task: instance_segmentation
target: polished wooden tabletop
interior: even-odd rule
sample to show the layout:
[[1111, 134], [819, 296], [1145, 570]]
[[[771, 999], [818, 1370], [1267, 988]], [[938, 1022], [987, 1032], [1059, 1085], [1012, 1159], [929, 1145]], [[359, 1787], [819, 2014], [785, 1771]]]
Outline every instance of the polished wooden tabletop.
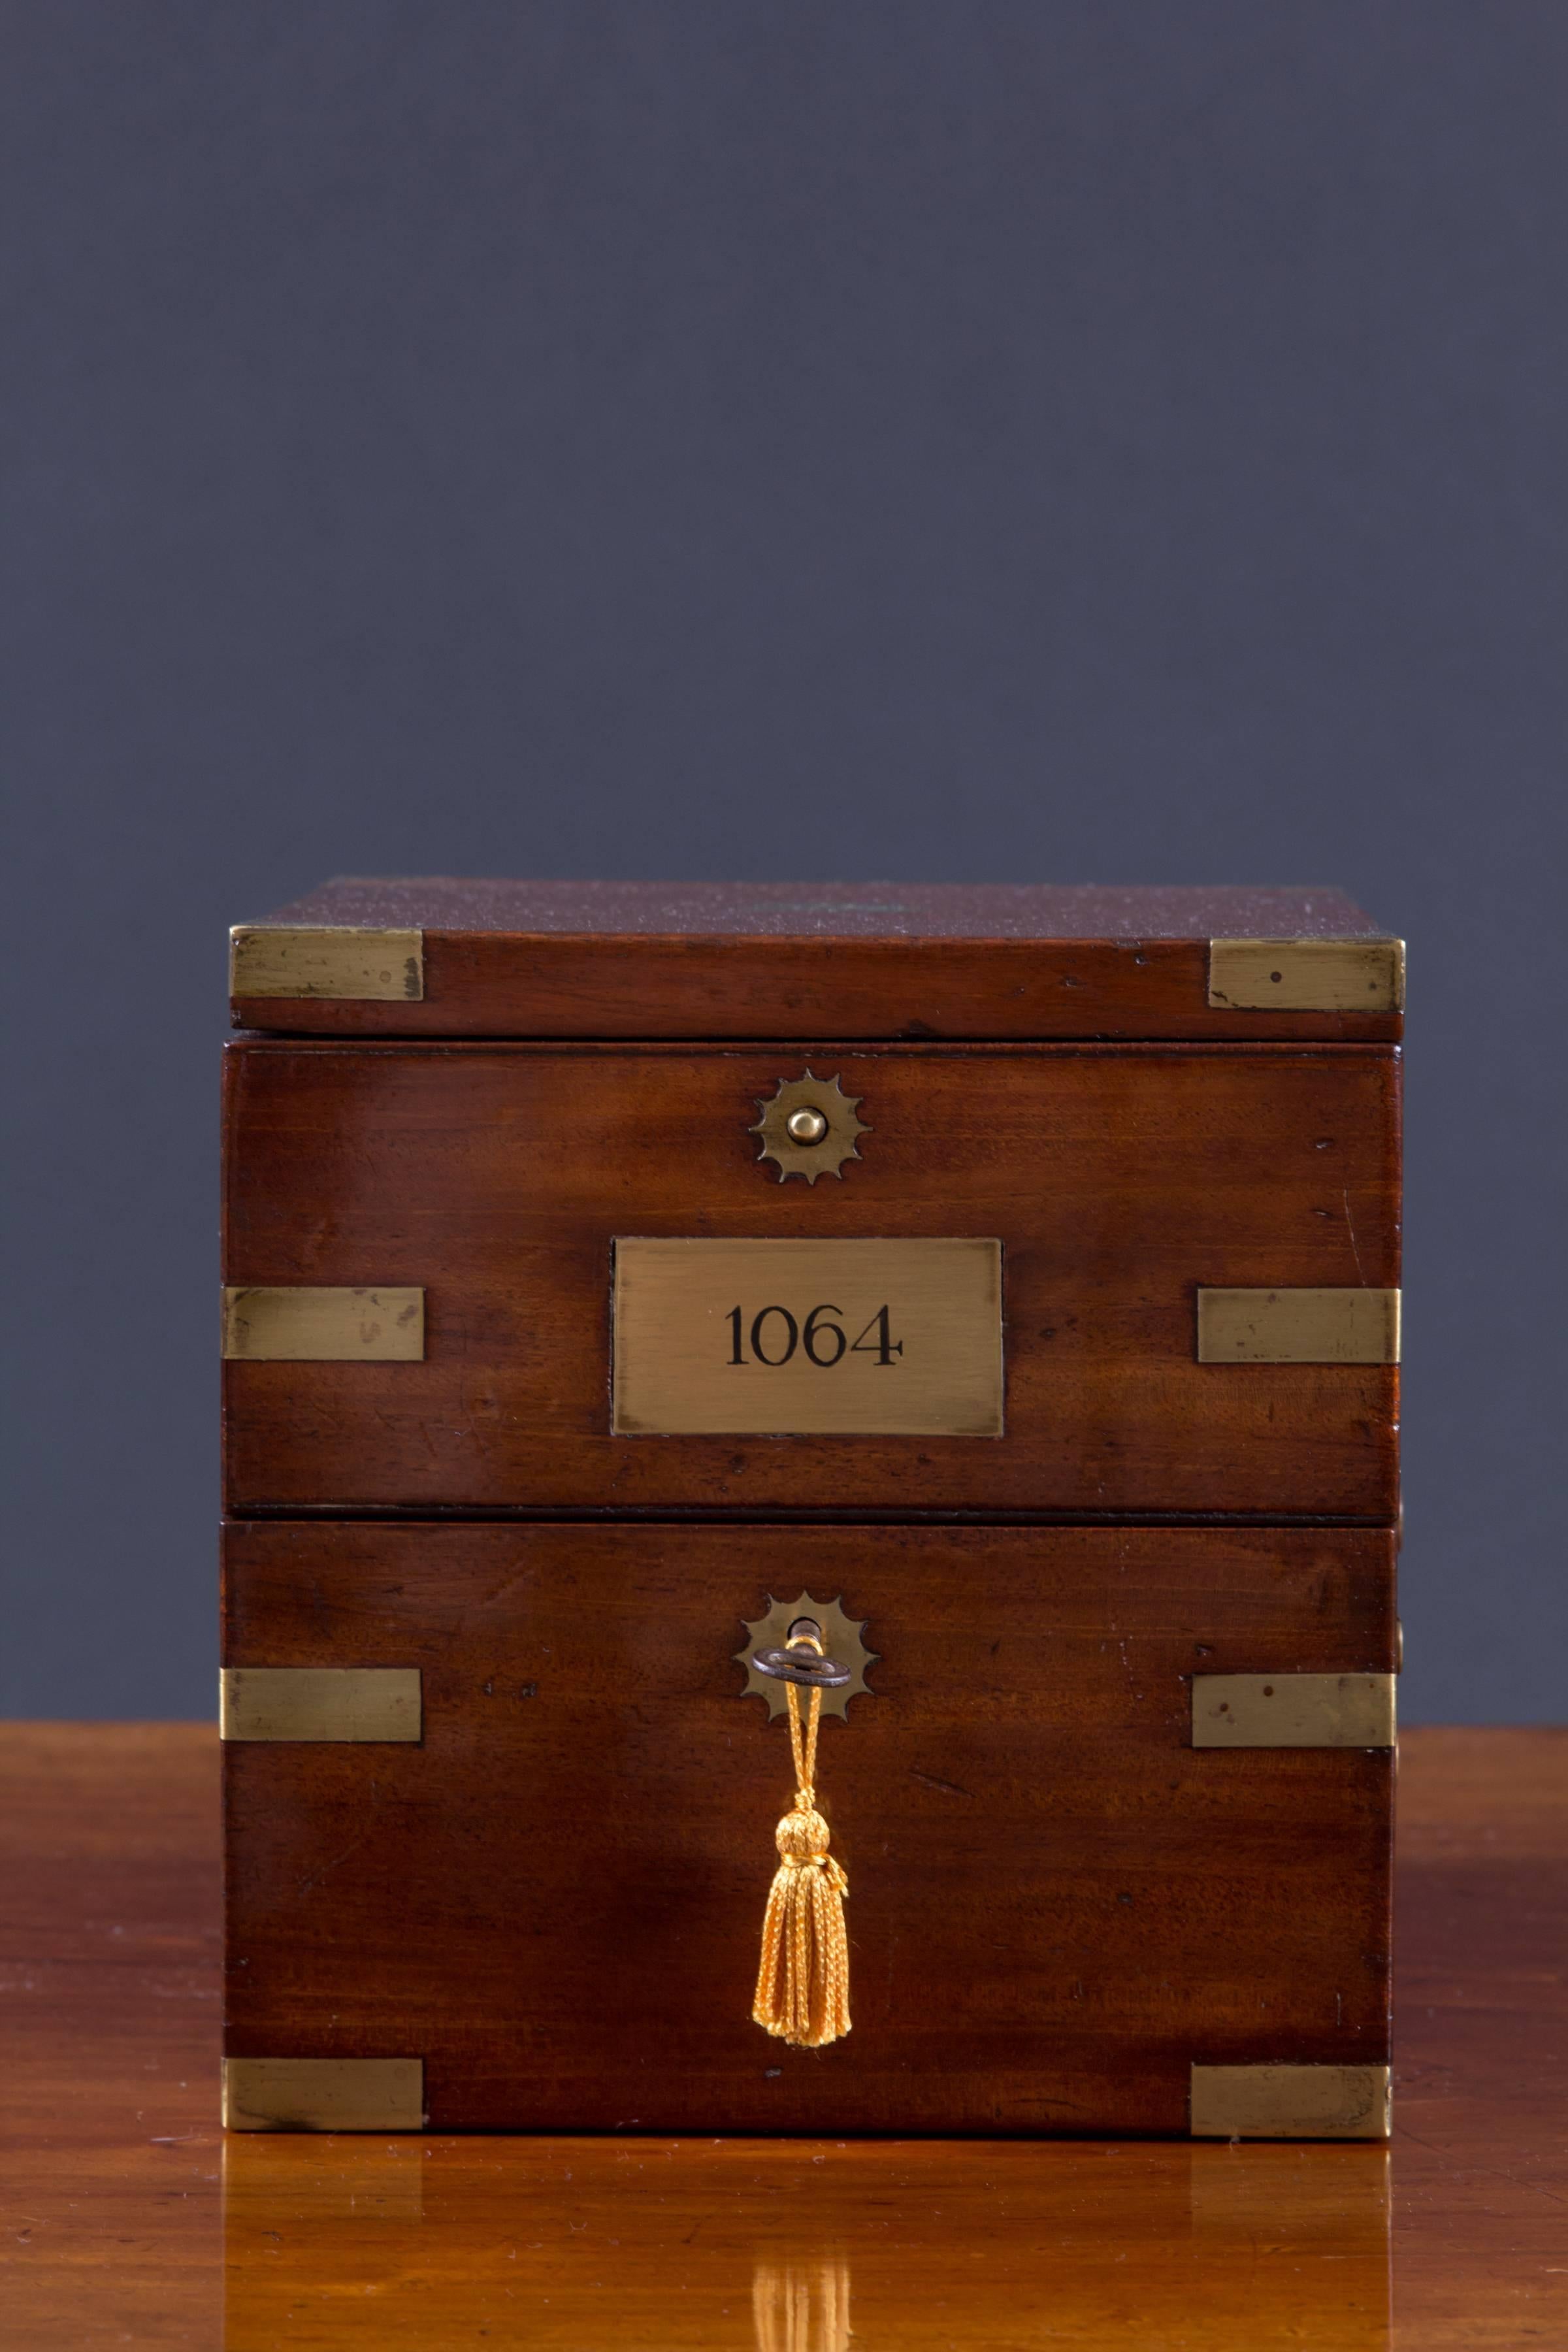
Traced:
[[738, 2352], [937, 2352], [937, 2347], [1139, 2347], [1139, 2352], [1411, 2352], [1568, 2346], [1568, 1731], [1417, 1730], [1402, 1740], [1397, 2093], [1393, 2146], [365, 2137], [224, 2137], [216, 2126], [218, 1944], [216, 1736], [208, 1726], [0, 1726], [0, 2341], [6, 2347], [738, 2347]]

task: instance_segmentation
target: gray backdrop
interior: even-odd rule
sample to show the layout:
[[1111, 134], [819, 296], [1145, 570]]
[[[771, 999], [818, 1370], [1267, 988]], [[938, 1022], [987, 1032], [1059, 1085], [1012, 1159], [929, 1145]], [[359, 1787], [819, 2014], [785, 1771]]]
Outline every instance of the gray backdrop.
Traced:
[[1558, 0], [463, 0], [241, 6], [236, 0], [57, 0], [7, 9], [0, 130], [8, 271], [0, 343], [9, 480], [2, 718], [19, 831], [8, 895], [13, 1387], [2, 1706], [78, 1716], [210, 1712], [214, 1648], [216, 1055], [224, 1019], [223, 929], [335, 871], [769, 877], [1340, 881], [1412, 944], [1405, 1713], [1418, 1719], [1556, 1718], [1564, 1709], [1562, 1432], [1563, 354], [1568, 16]]

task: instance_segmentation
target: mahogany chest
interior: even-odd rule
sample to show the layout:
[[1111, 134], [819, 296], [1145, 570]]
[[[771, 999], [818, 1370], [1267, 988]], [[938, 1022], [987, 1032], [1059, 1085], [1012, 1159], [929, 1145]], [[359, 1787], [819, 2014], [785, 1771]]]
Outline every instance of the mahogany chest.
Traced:
[[226, 2119], [233, 2127], [1380, 2136], [1387, 2126], [1397, 1465], [1401, 949], [1336, 892], [572, 885], [343, 881], [235, 934], [225, 1117]]

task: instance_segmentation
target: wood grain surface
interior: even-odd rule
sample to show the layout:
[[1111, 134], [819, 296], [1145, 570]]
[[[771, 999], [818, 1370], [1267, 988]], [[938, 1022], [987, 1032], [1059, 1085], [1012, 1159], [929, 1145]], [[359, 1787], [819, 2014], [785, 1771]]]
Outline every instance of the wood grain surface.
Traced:
[[[422, 1747], [227, 1746], [228, 2050], [242, 2056], [422, 2057], [432, 2124], [458, 2127], [1185, 2133], [1191, 2064], [1386, 2063], [1392, 1753], [1372, 1749], [1193, 1750], [1193, 1673], [1391, 1671], [1395, 1645], [1392, 1537], [1355, 1530], [760, 1528], [588, 1524], [508, 1527], [247, 1523], [226, 1529], [226, 1664], [418, 1667], [425, 1695]], [[785, 1734], [743, 1690], [743, 1622], [803, 1586], [865, 1621], [873, 1692], [824, 1730], [820, 1799], [849, 1877], [854, 2034], [827, 2053], [789, 2051], [750, 2020], [761, 1911], [775, 1863], [772, 1832], [792, 1792]]]
[[707, 2138], [222, 2138], [216, 2128], [218, 2027], [217, 1749], [212, 1726], [0, 1727], [0, 2298], [11, 2352], [131, 2345], [244, 2352], [610, 2347], [724, 2347], [724, 2352], [1018, 2352], [1047, 2345], [1119, 2352], [1516, 2352], [1568, 2342], [1568, 1731], [1415, 1731], [1402, 1758], [1395, 2128], [1392, 2147]]
[[[237, 1513], [308, 1508], [823, 1510], [1304, 1515], [1391, 1522], [1396, 1511], [1396, 1369], [1381, 1364], [1199, 1364], [1194, 1305], [1198, 1287], [1385, 1286], [1398, 1282], [1398, 1055], [1382, 1047], [1230, 1047], [711, 1051], [247, 1043], [228, 1050], [226, 1282], [232, 1286], [421, 1286], [426, 1294], [424, 1362], [226, 1364], [228, 1507]], [[620, 1237], [981, 1237], [1003, 1242], [1007, 1426], [1004, 1437], [613, 1437], [609, 1423], [611, 1248]], [[871, 1129], [841, 1181], [783, 1183], [755, 1159], [755, 1101], [806, 1066], [842, 1078]]]
[[1214, 935], [1253, 940], [1377, 936], [1377, 925], [1335, 890], [507, 882], [437, 879], [334, 882], [268, 919], [288, 925], [414, 926], [424, 932], [423, 999], [412, 1002], [332, 1002], [237, 994], [233, 1013], [239, 1026], [342, 1035], [689, 1038], [1079, 1037], [1397, 1039], [1403, 1027], [1398, 1012], [1249, 1010], [1208, 1003], [1208, 941]]

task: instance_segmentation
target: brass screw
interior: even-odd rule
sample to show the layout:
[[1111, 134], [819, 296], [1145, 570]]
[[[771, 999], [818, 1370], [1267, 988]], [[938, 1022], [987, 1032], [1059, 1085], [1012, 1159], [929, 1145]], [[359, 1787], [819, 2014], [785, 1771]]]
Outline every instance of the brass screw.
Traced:
[[793, 1140], [803, 1147], [819, 1143], [828, 1131], [828, 1120], [819, 1109], [804, 1106], [791, 1113], [785, 1123], [787, 1131]]

